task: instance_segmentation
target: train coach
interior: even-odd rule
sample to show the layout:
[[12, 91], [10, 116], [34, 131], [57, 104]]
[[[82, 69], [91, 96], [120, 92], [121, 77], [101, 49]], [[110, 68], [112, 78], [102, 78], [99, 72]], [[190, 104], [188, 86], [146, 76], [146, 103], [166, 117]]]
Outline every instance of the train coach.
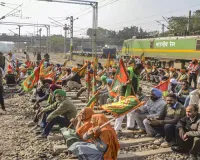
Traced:
[[167, 37], [159, 38], [139, 39], [135, 39], [135, 38], [127, 40], [124, 41], [123, 47], [122, 51], [123, 55], [130, 56], [139, 56], [144, 53], [144, 55], [147, 61], [150, 61], [156, 64], [158, 64], [159, 62], [160, 67], [173, 67], [178, 69], [185, 68], [189, 64], [187, 63], [193, 59], [193, 58], [200, 59], [200, 36], [189, 36], [185, 37]]

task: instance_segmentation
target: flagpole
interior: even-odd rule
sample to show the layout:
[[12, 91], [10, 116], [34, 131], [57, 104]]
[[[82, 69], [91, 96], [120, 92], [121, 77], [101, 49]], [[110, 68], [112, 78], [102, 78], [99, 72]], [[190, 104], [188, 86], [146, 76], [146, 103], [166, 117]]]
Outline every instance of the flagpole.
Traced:
[[135, 108], [132, 110], [131, 110], [125, 114], [123, 114], [116, 118], [114, 118], [110, 120], [104, 124], [100, 126], [100, 130], [101, 129], [113, 121], [122, 116], [126, 115], [132, 111], [140, 107], [140, 106], [136, 108]]
[[38, 67], [39, 67], [39, 80], [37, 82], [36, 87], [36, 91], [37, 93], [37, 89], [39, 84], [40, 77], [41, 67], [42, 63], [44, 63], [44, 58], [40, 63]]
[[113, 121], [117, 119], [118, 118], [114, 118], [110, 120], [104, 124], [100, 126], [100, 130], [101, 129]]
[[87, 69], [87, 79], [88, 83], [87, 81], [88, 85], [87, 91], [88, 95], [87, 93], [87, 99], [89, 102], [90, 89], [90, 71], [88, 66]]
[[[100, 126], [100, 130], [101, 129], [111, 122], [117, 119], [118, 118], [119, 118], [126, 115], [132, 111], [133, 111], [139, 108], [143, 105], [144, 105], [144, 102], [141, 102], [139, 106], [138, 104], [138, 107], [136, 107], [133, 109], [129, 110], [129, 111], [124, 113], [124, 114], [119, 115], [119, 116], [112, 119], [104, 124]], [[141, 98], [140, 96], [139, 99]]]

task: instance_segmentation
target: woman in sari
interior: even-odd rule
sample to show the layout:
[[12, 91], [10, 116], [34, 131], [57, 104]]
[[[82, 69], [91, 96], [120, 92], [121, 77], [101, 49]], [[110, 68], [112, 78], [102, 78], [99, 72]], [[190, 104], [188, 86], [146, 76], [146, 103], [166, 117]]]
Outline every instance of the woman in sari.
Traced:
[[94, 113], [93, 109], [89, 108], [84, 108], [79, 114], [77, 118], [78, 119], [71, 119], [71, 123], [74, 125], [75, 129], [76, 130], [64, 128], [63, 127], [62, 131], [61, 131], [66, 141], [67, 147], [69, 147], [74, 143], [78, 141], [78, 142], [83, 141], [83, 136], [88, 130], [88, 129], [92, 127], [91, 118]]
[[92, 128], [88, 129], [90, 130], [84, 134], [83, 137], [84, 141], [89, 140], [91, 141], [91, 143], [85, 142], [77, 142], [72, 145], [68, 150], [72, 152], [73, 152], [73, 154], [77, 156], [79, 160], [105, 160], [116, 160], [117, 158], [117, 154], [119, 149], [119, 145], [118, 140], [116, 134], [114, 130], [111, 126], [112, 125], [108, 124], [102, 128], [99, 127], [101, 126], [107, 122], [108, 122], [108, 120], [105, 115], [101, 114], [96, 114], [91, 117]]
[[94, 114], [94, 112], [92, 108], [86, 108], [82, 109], [80, 116], [79, 115], [76, 127], [76, 132], [78, 136], [82, 139], [83, 139], [83, 136], [89, 129], [90, 128], [92, 127], [91, 118]]

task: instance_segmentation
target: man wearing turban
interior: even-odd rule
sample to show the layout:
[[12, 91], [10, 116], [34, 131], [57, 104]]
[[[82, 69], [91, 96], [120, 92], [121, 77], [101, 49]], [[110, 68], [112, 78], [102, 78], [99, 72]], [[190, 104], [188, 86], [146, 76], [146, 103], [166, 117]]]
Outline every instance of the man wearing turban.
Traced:
[[197, 87], [197, 78], [199, 67], [198, 60], [197, 59], [193, 59], [192, 62], [192, 64], [191, 62], [187, 69], [189, 70], [189, 84], [191, 87], [192, 80], [194, 83], [194, 89], [198, 88]]
[[76, 108], [72, 102], [66, 97], [66, 93], [65, 91], [61, 89], [58, 89], [54, 91], [54, 95], [56, 99], [56, 102], [49, 106], [43, 109], [42, 109], [40, 114], [54, 110], [48, 116], [46, 120], [47, 121], [47, 125], [45, 127], [43, 133], [37, 138], [47, 138], [51, 130], [55, 124], [59, 124], [60, 127], [67, 127], [70, 125], [70, 121], [71, 119], [76, 117], [77, 112]]
[[80, 89], [82, 85], [81, 84], [81, 77], [78, 73], [78, 68], [76, 67], [74, 67], [70, 70], [72, 71], [72, 75], [70, 79], [68, 80], [67, 85], [68, 90], [72, 90], [73, 88]]
[[[151, 91], [150, 100], [148, 100], [146, 104], [138, 109], [135, 110], [132, 114], [137, 124], [140, 129], [138, 132], [140, 133], [144, 133], [146, 132], [145, 123], [145, 119], [149, 119], [155, 117], [159, 117], [163, 111], [166, 104], [165, 100], [162, 97], [162, 91], [156, 88], [153, 88]], [[134, 126], [133, 126], [134, 128], [136, 127]]]

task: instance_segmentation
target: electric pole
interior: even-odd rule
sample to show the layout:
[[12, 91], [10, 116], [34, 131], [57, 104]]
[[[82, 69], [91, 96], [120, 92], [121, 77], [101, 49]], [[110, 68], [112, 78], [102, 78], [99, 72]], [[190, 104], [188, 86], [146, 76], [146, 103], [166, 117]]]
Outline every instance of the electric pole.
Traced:
[[164, 35], [164, 30], [165, 26], [166, 25], [162, 24], [162, 32]]
[[74, 20], [72, 15], [70, 18], [70, 60], [74, 59], [73, 58], [73, 24]]
[[190, 33], [190, 29], [191, 19], [191, 11], [189, 11], [189, 15], [187, 29], [187, 34], [189, 37]]
[[19, 35], [18, 33], [19, 37], [19, 52], [20, 50], [20, 38], [21, 30], [21, 26], [19, 24], [18, 28], [19, 26], [18, 30], [19, 28]]
[[167, 29], [171, 29], [168, 27], [164, 24], [163, 24], [159, 21], [156, 20], [156, 22], [162, 26], [161, 31], [162, 29], [162, 34], [164, 34], [165, 28], [166, 27]]
[[65, 26], [63, 28], [65, 36], [64, 39], [64, 49], [65, 59], [67, 57], [66, 53], [66, 49], [67, 37], [67, 31], [69, 28], [69, 26], [68, 28], [66, 23]]
[[42, 29], [41, 27], [39, 31], [40, 33], [40, 54], [41, 52], [41, 33]]
[[[50, 3], [54, 2], [61, 3], [67, 3], [71, 4], [86, 5], [91, 6], [93, 9], [93, 15], [92, 22], [93, 30], [92, 43], [92, 47], [93, 55], [97, 56], [96, 55], [97, 50], [96, 43], [97, 40], [95, 39], [97, 38], [96, 34], [98, 26], [98, 2], [94, 1], [84, 0], [37, 0], [40, 1], [45, 1]], [[69, 48], [73, 50], [73, 49], [73, 40], [71, 46], [72, 44], [72, 46]], [[70, 58], [72, 58], [71, 56]]]

